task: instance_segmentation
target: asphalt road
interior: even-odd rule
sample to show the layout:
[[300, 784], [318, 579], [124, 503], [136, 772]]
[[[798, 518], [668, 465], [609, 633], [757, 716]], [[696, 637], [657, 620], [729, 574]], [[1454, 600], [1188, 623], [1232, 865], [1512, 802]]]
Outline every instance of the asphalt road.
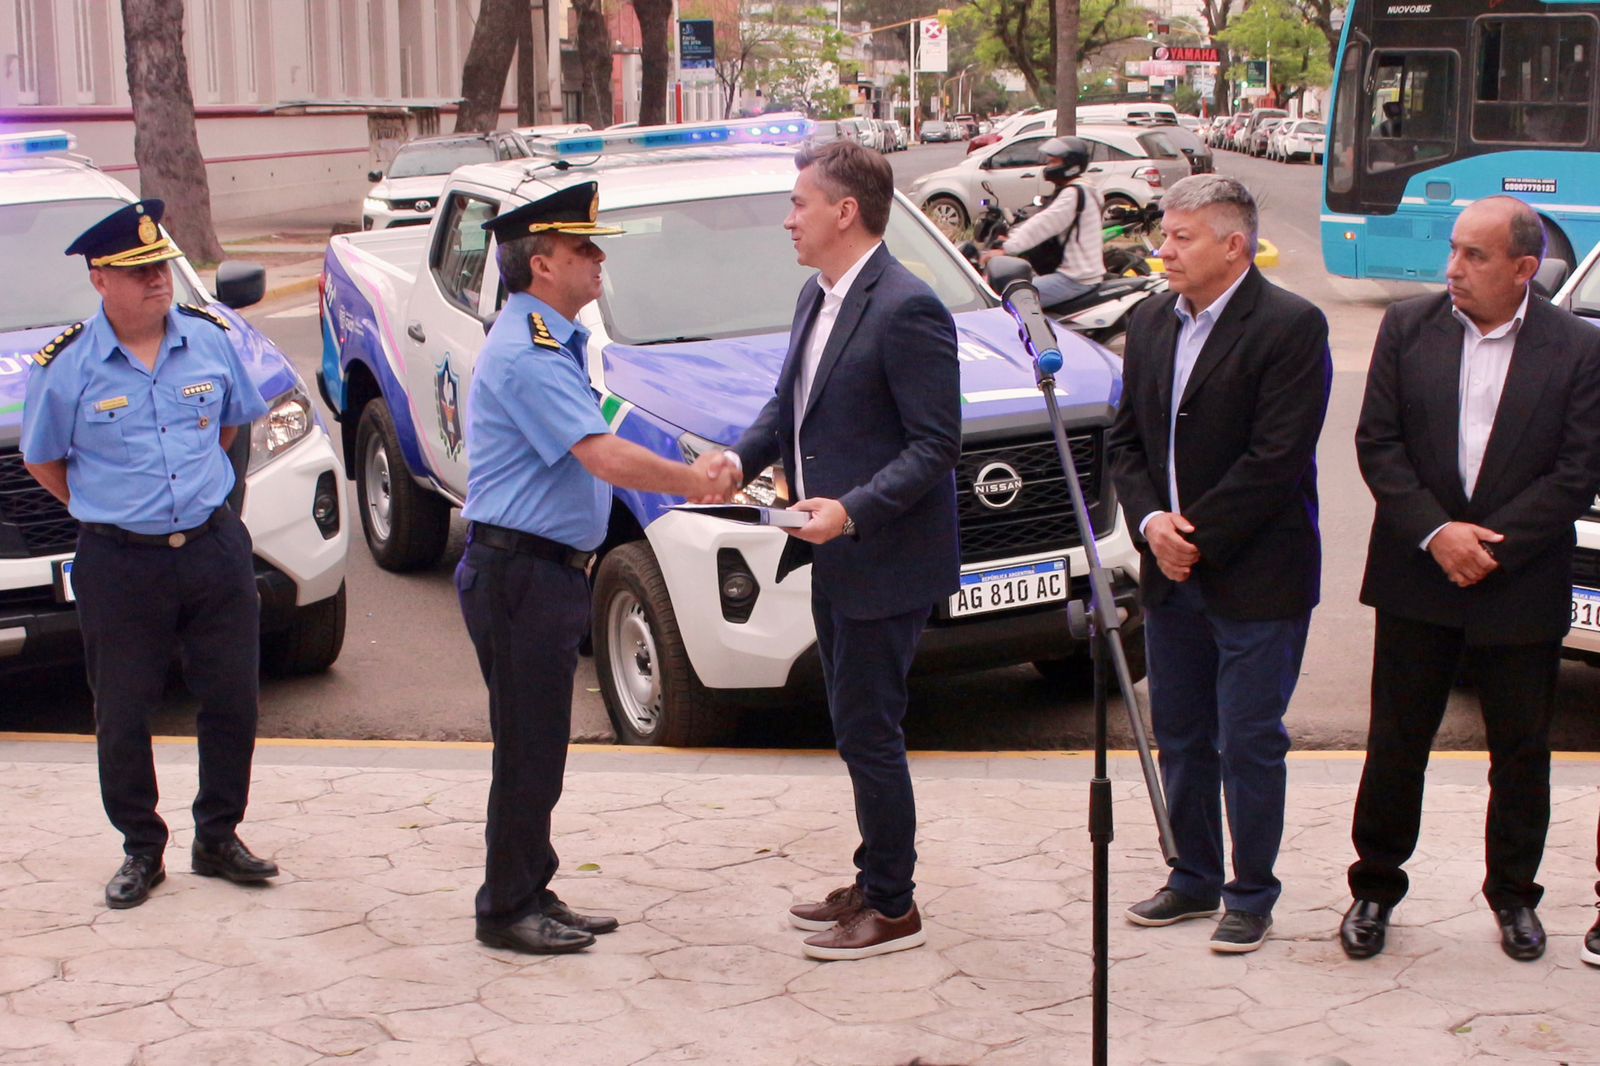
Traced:
[[[1364, 744], [1371, 635], [1371, 615], [1356, 599], [1371, 515], [1370, 499], [1358, 475], [1352, 441], [1370, 349], [1383, 308], [1423, 288], [1329, 277], [1321, 267], [1318, 230], [1320, 170], [1311, 166], [1278, 164], [1224, 152], [1218, 169], [1245, 180], [1262, 204], [1262, 232], [1277, 244], [1282, 258], [1271, 279], [1318, 302], [1330, 320], [1335, 372], [1330, 410], [1319, 453], [1325, 552], [1323, 603], [1314, 616], [1303, 675], [1287, 721], [1301, 748], [1359, 748]], [[449, 578], [465, 532], [458, 518], [446, 560], [426, 574], [394, 575], [376, 569], [356, 529], [349, 560], [350, 615], [345, 650], [333, 670], [321, 677], [263, 683], [261, 734], [288, 737], [487, 739], [485, 693], [457, 610]], [[1027, 666], [914, 682], [907, 732], [915, 748], [980, 750], [1082, 748], [1091, 743], [1092, 715], [1086, 692], [1049, 686]], [[0, 702], [0, 729], [91, 730], [90, 698], [73, 670], [12, 685]], [[747, 711], [737, 743], [753, 746], [828, 746], [825, 711], [811, 698]], [[1600, 750], [1600, 671], [1580, 664], [1565, 664], [1554, 741], [1561, 750]], [[296, 304], [261, 307], [250, 316], [290, 354], [309, 381], [320, 352], [314, 295]], [[611, 739], [590, 660], [584, 660], [575, 686], [574, 739]], [[1459, 690], [1439, 739], [1440, 748], [1482, 748], [1484, 741], [1470, 687]], [[891, 157], [899, 184], [960, 160], [964, 145], [919, 146]], [[178, 691], [172, 709], [152, 722], [156, 733], [192, 733], [193, 704]], [[1114, 743], [1128, 743], [1123, 711], [1112, 708]]]

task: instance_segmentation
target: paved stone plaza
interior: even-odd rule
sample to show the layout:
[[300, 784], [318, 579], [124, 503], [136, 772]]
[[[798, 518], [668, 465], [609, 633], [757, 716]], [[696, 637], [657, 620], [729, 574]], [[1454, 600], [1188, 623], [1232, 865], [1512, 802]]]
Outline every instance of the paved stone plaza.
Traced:
[[[1089, 1062], [1090, 878], [1084, 815], [1090, 761], [1080, 756], [926, 756], [915, 761], [921, 819], [918, 899], [930, 934], [928, 947], [859, 963], [815, 963], [802, 957], [785, 908], [846, 882], [854, 831], [848, 780], [833, 756], [576, 750], [556, 826], [565, 871], [555, 886], [576, 909], [615, 913], [627, 924], [581, 956], [532, 958], [485, 950], [472, 940], [472, 898], [480, 872], [488, 753], [480, 748], [262, 744], [245, 841], [285, 869], [276, 884], [250, 890], [188, 873], [194, 749], [185, 741], [157, 748], [173, 841], [166, 880], [143, 907], [117, 913], [101, 903], [120, 848], [99, 807], [91, 744], [6, 741], [0, 751], [0, 1062], [122, 1066], [361, 1064], [668, 1064], [888, 1066], [905, 1063], [1035, 1066]], [[1600, 1063], [1600, 972], [1578, 961], [1578, 940], [1592, 922], [1598, 762], [1579, 756], [1558, 760], [1543, 917], [1552, 939], [1547, 957], [1529, 965], [1506, 960], [1480, 895], [1485, 762], [1440, 756], [1431, 777], [1423, 845], [1386, 954], [1365, 964], [1345, 960], [1336, 939], [1358, 758], [1319, 755], [1291, 762], [1291, 806], [1280, 874], [1286, 885], [1271, 941], [1256, 955], [1223, 958], [1208, 951], [1209, 921], [1147, 931], [1126, 925], [1119, 912], [1161, 882], [1157, 848], [1134, 759], [1113, 760], [1118, 837], [1113, 850], [1112, 1060], [1117, 1063], [1294, 1064]]]

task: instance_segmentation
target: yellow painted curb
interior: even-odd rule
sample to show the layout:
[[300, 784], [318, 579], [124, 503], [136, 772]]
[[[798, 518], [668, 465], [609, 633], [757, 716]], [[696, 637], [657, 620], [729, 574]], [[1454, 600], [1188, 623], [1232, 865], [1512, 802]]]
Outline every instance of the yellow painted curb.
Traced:
[[[1258, 250], [1255, 260], [1256, 266], [1262, 269], [1270, 269], [1279, 266], [1280, 262], [1279, 252], [1275, 245], [1266, 238], [1258, 238]], [[1145, 260], [1153, 273], [1164, 273], [1164, 263], [1160, 258], [1152, 257]]]
[[[401, 740], [346, 740], [322, 738], [263, 738], [256, 740], [259, 747], [292, 748], [341, 748], [409, 750], [493, 750], [490, 742]], [[833, 749], [698, 748], [576, 743], [569, 745], [569, 751], [585, 753], [778, 756], [835, 757]], [[1006, 751], [910, 751], [910, 755], [923, 760], [972, 761], [992, 759], [1050, 761], [1093, 759], [1092, 750], [1010, 750]], [[93, 743], [96, 737], [85, 734], [58, 734], [0, 731], [0, 743]], [[1366, 759], [1364, 750], [1293, 750], [1287, 755], [1290, 761], [1353, 761]], [[1487, 751], [1438, 751], [1431, 754], [1434, 760], [1487, 762]], [[1553, 752], [1555, 761], [1574, 763], [1600, 762], [1600, 752]], [[154, 736], [153, 744], [172, 746], [195, 746], [195, 738], [183, 736]], [[1116, 749], [1108, 752], [1109, 759], [1137, 759], [1136, 750]]]
[[282, 299], [316, 291], [319, 285], [320, 275], [314, 275], [298, 279], [268, 289], [259, 304], [265, 304]]

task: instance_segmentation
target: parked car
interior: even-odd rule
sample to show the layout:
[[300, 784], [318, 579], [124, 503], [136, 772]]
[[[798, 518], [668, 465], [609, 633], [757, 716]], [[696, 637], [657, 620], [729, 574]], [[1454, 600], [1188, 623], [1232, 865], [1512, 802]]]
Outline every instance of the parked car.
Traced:
[[1205, 125], [1205, 121], [1196, 116], [1183, 113], [1177, 114], [1178, 124], [1185, 129], [1198, 136]]
[[[101, 300], [81, 259], [61, 254], [74, 237], [112, 212], [139, 199], [126, 186], [76, 154], [69, 133], [56, 130], [0, 136], [0, 255], [9, 263], [5, 300], [0, 302], [0, 692], [15, 681], [3, 677], [9, 670], [48, 667], [82, 656], [82, 643], [71, 574], [80, 523], [25, 470], [19, 444], [28, 374], [54, 372], [34, 366], [32, 357], [67, 329], [100, 311]], [[253, 542], [252, 562], [260, 604], [261, 666], [271, 673], [300, 674], [326, 671], [341, 653], [348, 604], [344, 582], [350, 517], [345, 507], [340, 464], [305, 381], [275, 343], [237, 311], [262, 300], [267, 280], [261, 266], [225, 261], [217, 270], [214, 296], [186, 257], [170, 263], [174, 303], [193, 305], [227, 326], [225, 336], [269, 412], [239, 432], [228, 452], [237, 478], [228, 503], [240, 516]], [[152, 388], [121, 400], [125, 406], [154, 403]]]
[[1254, 135], [1260, 124], [1270, 119], [1284, 119], [1288, 117], [1286, 110], [1274, 108], [1259, 108], [1244, 115], [1242, 124], [1238, 127], [1234, 135], [1234, 141], [1236, 149], [1250, 154], [1254, 141]]
[[841, 121], [835, 120], [816, 120], [813, 125], [813, 129], [808, 139], [814, 144], [820, 145], [843, 139], [853, 139], [847, 134]]
[[[588, 335], [586, 374], [613, 433], [661, 456], [683, 461], [733, 443], [771, 396], [787, 350], [795, 294], [814, 274], [797, 263], [782, 224], [795, 178], [792, 144], [737, 143], [675, 151], [692, 127], [672, 126], [645, 153], [624, 142], [614, 164], [607, 150], [565, 169], [504, 163], [472, 166], [452, 175], [433, 229], [336, 236], [329, 243], [323, 277], [324, 376], [352, 463], [370, 548], [380, 565], [396, 571], [434, 566], [450, 542], [450, 512], [465, 497], [471, 445], [460, 429], [470, 418], [471, 378], [485, 328], [505, 303], [494, 242], [480, 222], [580, 182], [600, 183], [601, 222], [624, 230], [609, 239], [604, 292], [575, 316]], [[1051, 427], [1014, 319], [956, 250], [897, 191], [883, 238], [889, 251], [923, 277], [952, 316], [961, 355], [963, 445], [954, 474], [959, 496], [962, 591], [936, 605], [916, 652], [918, 668], [981, 669], [1033, 661], [1048, 678], [1083, 677], [1084, 647], [1068, 633], [1067, 602], [1087, 594], [1085, 553], [1055, 456]], [[817, 674], [809, 565], [776, 579], [787, 536], [777, 526], [748, 525], [672, 510], [680, 500], [662, 493], [618, 490], [593, 572], [592, 622], [597, 682], [619, 738], [625, 743], [704, 744], [720, 742], [730, 725], [726, 693], [765, 691], [762, 714], [785, 713], [771, 695]], [[1120, 361], [1082, 337], [1060, 329], [1062, 411], [1117, 604], [1131, 613], [1123, 628], [1133, 657], [1139, 647], [1138, 554], [1109, 484], [1104, 443], [1120, 390]], [[749, 471], [748, 499], [779, 509], [791, 503], [784, 472]], [[691, 286], [662, 285], [674, 273], [695, 278]]]
[[1282, 123], [1273, 130], [1268, 156], [1281, 161], [1292, 162], [1303, 157], [1315, 163], [1323, 154], [1326, 137], [1326, 124], [1319, 120], [1301, 119]]
[[943, 120], [935, 119], [930, 119], [923, 122], [920, 131], [920, 138], [923, 143], [947, 142], [956, 139], [949, 123]]
[[879, 150], [879, 134], [872, 121], [864, 118], [842, 120], [855, 130], [855, 139], [864, 147], [874, 150]]
[[1075, 110], [1079, 123], [1121, 123], [1131, 125], [1178, 125], [1178, 113], [1171, 105], [1151, 102], [1134, 103], [1093, 104], [1081, 105]]
[[908, 148], [908, 133], [904, 125], [895, 119], [888, 119], [886, 124], [893, 138], [895, 151], [902, 151]]
[[[1214, 156], [1210, 149], [1195, 132], [1180, 124], [1176, 126], [1151, 127], [1144, 135], [1153, 138], [1162, 138], [1178, 151], [1188, 160], [1192, 174], [1210, 173], [1214, 171]], [[1155, 157], [1156, 153], [1152, 150], [1151, 155]]]
[[1287, 119], [1283, 118], [1267, 118], [1255, 124], [1248, 134], [1246, 145], [1246, 152], [1253, 156], [1264, 156], [1267, 152], [1272, 132]]
[[[913, 180], [907, 194], [952, 240], [961, 234], [979, 214], [983, 200], [995, 201], [1007, 215], [1054, 188], [1043, 176], [1044, 158], [1038, 149], [1055, 135], [1052, 129], [1019, 136], [971, 154], [957, 164]], [[1181, 152], [1152, 138], [1163, 131], [1104, 125], [1079, 127], [1078, 135], [1090, 143], [1092, 152], [1088, 178], [1100, 191], [1108, 212], [1141, 207], [1160, 197], [1163, 190], [1192, 171]], [[1162, 158], [1152, 158], [1147, 142], [1165, 146]]]
[[379, 230], [400, 226], [426, 225], [430, 222], [447, 177], [457, 167], [472, 163], [528, 157], [529, 151], [523, 138], [513, 130], [499, 130], [488, 133], [461, 133], [417, 138], [401, 146], [386, 170], [372, 170], [366, 177], [374, 183], [362, 203], [362, 230]]
[[1212, 119], [1205, 130], [1205, 140], [1208, 146], [1214, 149], [1226, 148], [1226, 131], [1233, 118], [1233, 115], [1221, 115]]
[[953, 128], [959, 130], [960, 136], [964, 139], [969, 139], [978, 134], [978, 121], [975, 115], [969, 114], [956, 114], [951, 117], [950, 121]]
[[883, 154], [890, 154], [898, 149], [897, 140], [887, 121], [882, 119], [871, 119], [870, 121], [874, 128], [878, 139], [878, 151]]

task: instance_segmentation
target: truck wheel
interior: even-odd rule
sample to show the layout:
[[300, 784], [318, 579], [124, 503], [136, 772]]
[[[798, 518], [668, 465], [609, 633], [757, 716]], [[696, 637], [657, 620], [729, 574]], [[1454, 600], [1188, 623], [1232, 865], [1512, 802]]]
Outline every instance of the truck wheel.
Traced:
[[345, 630], [347, 602], [346, 586], [342, 583], [334, 596], [296, 609], [290, 627], [282, 632], [271, 634], [263, 639], [262, 665], [269, 673], [282, 676], [314, 674], [326, 671], [336, 660], [342, 648]]
[[[1092, 660], [1087, 647], [1080, 646], [1070, 658], [1035, 661], [1032, 665], [1044, 679], [1054, 685], [1089, 691], [1093, 683]], [[1145, 678], [1147, 673], [1144, 639], [1142, 628], [1124, 634], [1124, 648], [1132, 680], [1136, 683]], [[1108, 670], [1108, 692], [1115, 698], [1117, 683]]]
[[357, 428], [355, 466], [359, 509], [366, 541], [377, 564], [385, 570], [401, 572], [432, 567], [442, 555], [449, 535], [450, 504], [417, 484], [408, 472], [391, 414], [383, 399], [373, 399], [363, 408]]
[[729, 724], [727, 710], [697, 679], [684, 647], [664, 579], [648, 543], [637, 541], [614, 548], [603, 558], [595, 578], [593, 635], [596, 669], [607, 710], [620, 743], [637, 745], [704, 746], [721, 741]]

